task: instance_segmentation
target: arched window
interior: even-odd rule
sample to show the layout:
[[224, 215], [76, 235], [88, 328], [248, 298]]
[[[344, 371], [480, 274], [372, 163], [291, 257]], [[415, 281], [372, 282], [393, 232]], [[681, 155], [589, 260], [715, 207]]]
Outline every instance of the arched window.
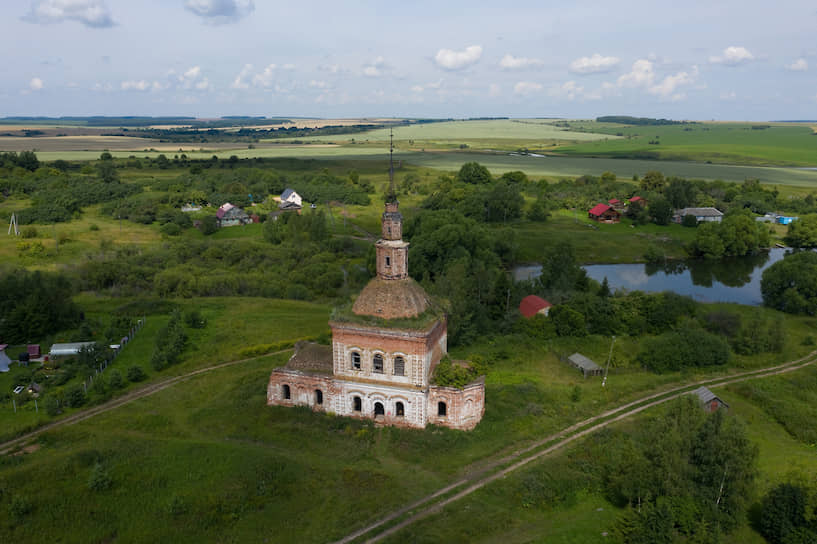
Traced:
[[318, 406], [323, 404], [323, 394], [321, 390], [316, 388], [315, 393], [315, 402]]
[[401, 376], [405, 376], [405, 359], [401, 356], [396, 356], [394, 359], [394, 375]]
[[360, 397], [356, 396], [353, 399], [353, 408], [355, 412], [361, 412], [362, 410], [362, 401]]
[[376, 402], [374, 406], [374, 413], [375, 417], [385, 415], [384, 405], [380, 402]]
[[404, 404], [401, 402], [396, 402], [395, 408], [396, 416], [399, 417], [404, 417], [405, 415], [405, 411]]
[[443, 417], [447, 415], [447, 406], [445, 402], [438, 402], [438, 416], [443, 416]]
[[288, 400], [291, 399], [291, 393], [290, 386], [286, 384], [282, 386], [282, 390], [284, 399]]
[[360, 353], [355, 351], [351, 353], [351, 358], [352, 368], [358, 370], [362, 369], [361, 368], [361, 358]]
[[373, 360], [373, 371], [376, 373], [383, 373], [383, 356], [380, 354], [375, 354]]

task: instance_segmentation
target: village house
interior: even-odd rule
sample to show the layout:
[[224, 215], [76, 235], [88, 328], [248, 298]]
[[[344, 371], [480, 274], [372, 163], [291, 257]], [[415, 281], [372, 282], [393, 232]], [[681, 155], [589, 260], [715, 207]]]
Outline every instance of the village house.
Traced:
[[672, 220], [677, 223], [681, 223], [684, 217], [688, 215], [694, 216], [698, 222], [721, 222], [723, 216], [722, 212], [713, 207], [702, 207], [698, 208], [685, 208], [678, 210], [676, 210]]
[[249, 224], [251, 220], [247, 213], [242, 209], [229, 203], [225, 203], [219, 207], [216, 215], [219, 227], [226, 227]]
[[620, 212], [624, 210], [625, 206], [623, 202], [615, 198], [608, 200], [608, 204], [616, 210]]
[[281, 195], [279, 205], [279, 209], [284, 210], [301, 210], [303, 205], [302, 198], [299, 194], [292, 189], [286, 188]]
[[9, 346], [6, 344], [0, 344], [0, 372], [8, 372], [10, 365], [12, 361], [5, 352], [5, 349]]
[[633, 204], [637, 204], [642, 206], [646, 206], [648, 204], [647, 203], [646, 199], [636, 195], [628, 199], [628, 203], [632, 205]]
[[418, 283], [408, 276], [408, 243], [402, 240], [402, 219], [396, 199], [386, 203], [382, 219], [382, 238], [375, 243], [377, 274], [362, 291], [350, 309], [337, 309], [329, 324], [332, 331], [332, 345], [300, 344], [287, 364], [272, 371], [267, 392], [267, 405], [303, 406], [344, 416], [371, 419], [383, 424], [423, 428], [429, 423], [461, 430], [472, 430], [483, 417], [485, 396], [484, 377], [478, 378], [461, 389], [433, 384], [435, 368], [447, 354], [447, 319]]
[[520, 303], [519, 310], [522, 315], [527, 318], [530, 318], [538, 314], [547, 316], [552, 304], [546, 300], [534, 295], [527, 295]]
[[622, 214], [609, 205], [600, 203], [588, 211], [588, 217], [596, 221], [606, 223], [618, 223]]

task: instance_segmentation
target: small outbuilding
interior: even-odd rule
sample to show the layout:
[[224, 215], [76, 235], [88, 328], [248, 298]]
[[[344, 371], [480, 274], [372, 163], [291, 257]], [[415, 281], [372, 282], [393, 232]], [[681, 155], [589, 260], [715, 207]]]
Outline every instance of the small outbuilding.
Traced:
[[704, 410], [709, 413], [713, 413], [722, 407], [728, 410], [728, 405], [705, 386], [702, 386], [692, 392], [696, 396], [697, 396]]
[[627, 200], [631, 204], [637, 204], [642, 206], [646, 206], [648, 204], [647, 203], [646, 199], [645, 199], [640, 196], [636, 195]]
[[597, 376], [602, 375], [603, 369], [593, 361], [586, 357], [578, 353], [575, 353], [568, 357], [568, 362], [577, 369], [581, 370], [585, 379], [588, 375], [593, 376]]
[[527, 318], [530, 318], [538, 314], [547, 316], [550, 308], [553, 307], [551, 303], [544, 299], [535, 295], [527, 295], [520, 303], [519, 310], [522, 315]]
[[596, 221], [606, 223], [618, 223], [620, 220], [621, 214], [611, 206], [607, 204], [600, 203], [588, 211], [588, 217]]
[[794, 221], [798, 219], [798, 217], [786, 216], [778, 216], [776, 220], [778, 224], [784, 225], [788, 225], [790, 224]]

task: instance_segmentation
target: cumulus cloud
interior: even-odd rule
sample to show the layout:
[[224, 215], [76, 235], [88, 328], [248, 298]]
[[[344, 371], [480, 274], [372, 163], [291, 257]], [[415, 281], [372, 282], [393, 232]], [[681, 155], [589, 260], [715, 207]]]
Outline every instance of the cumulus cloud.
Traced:
[[200, 66], [197, 65], [189, 68], [182, 74], [178, 76], [178, 82], [180, 87], [184, 89], [193, 89], [201, 91], [212, 89], [207, 77], [202, 77], [202, 72]]
[[570, 72], [583, 75], [597, 73], [604, 73], [612, 71], [618, 66], [620, 59], [612, 56], [603, 56], [597, 53], [589, 57], [581, 57], [572, 61], [569, 67]]
[[540, 92], [544, 87], [540, 84], [535, 82], [523, 81], [519, 81], [514, 86], [514, 93], [521, 95], [528, 95], [533, 93]]
[[151, 84], [144, 80], [137, 80], [139, 81], [132, 80], [127, 81], [122, 81], [120, 85], [121, 90], [129, 91], [132, 90], [141, 91], [145, 91], [151, 88]]
[[38, 77], [35, 77], [30, 80], [29, 85], [29, 89], [33, 91], [38, 91], [44, 88], [44, 83], [42, 79]]
[[540, 67], [544, 63], [540, 60], [535, 58], [515, 57], [510, 54], [506, 54], [499, 62], [500, 67], [506, 70], [519, 70]]
[[741, 46], [729, 46], [723, 50], [722, 54], [718, 56], [711, 56], [709, 60], [711, 63], [718, 64], [723, 64], [729, 66], [736, 66], [754, 60], [755, 58], [749, 50]]
[[385, 74], [390, 69], [382, 56], [378, 56], [374, 61], [364, 66], [362, 72], [364, 76], [371, 77], [379, 77]]
[[253, 85], [257, 87], [271, 87], [274, 83], [274, 77], [276, 68], [276, 64], [273, 63], [268, 65], [260, 72], [256, 74], [253, 78]]
[[791, 71], [804, 71], [808, 70], [808, 62], [803, 58], [799, 58], [795, 60], [795, 61], [788, 65], [786, 65], [786, 68]]
[[476, 63], [480, 58], [482, 54], [482, 47], [478, 45], [472, 45], [461, 51], [456, 51], [448, 49], [440, 49], [435, 56], [434, 60], [438, 67], [448, 70], [460, 70]]
[[60, 23], [67, 21], [75, 21], [92, 28], [107, 28], [115, 25], [111, 13], [103, 0], [40, 0], [33, 3], [28, 14], [21, 19], [30, 23], [43, 24]]
[[250, 74], [253, 68], [253, 64], [245, 64], [242, 69], [236, 77], [231, 85], [231, 88], [236, 89], [245, 89], [249, 88], [249, 82], [246, 81], [246, 79]]
[[189, 11], [200, 17], [209, 24], [225, 24], [237, 21], [253, 12], [255, 8], [253, 0], [187, 0], [184, 7]]
[[570, 80], [550, 91], [550, 94], [554, 96], [565, 98], [572, 101], [578, 98], [583, 98], [585, 94], [585, 90], [583, 86], [579, 85], [574, 81]]
[[639, 59], [634, 63], [630, 72], [619, 77], [616, 86], [626, 88], [641, 88], [649, 93], [665, 99], [676, 100], [682, 99], [685, 95], [679, 90], [683, 87], [691, 85], [696, 81], [698, 74], [698, 67], [694, 65], [689, 72], [683, 71], [659, 79], [654, 70], [653, 62], [646, 59]]
[[427, 90], [439, 90], [442, 86], [443, 80], [441, 79], [435, 82], [430, 82], [423, 85], [417, 84], [411, 87], [411, 91], [415, 93], [421, 93]]

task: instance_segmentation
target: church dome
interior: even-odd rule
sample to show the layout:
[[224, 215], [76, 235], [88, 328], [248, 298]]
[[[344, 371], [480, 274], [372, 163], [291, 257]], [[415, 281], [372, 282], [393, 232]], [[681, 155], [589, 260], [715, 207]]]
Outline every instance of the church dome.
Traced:
[[352, 310], [356, 315], [366, 315], [378, 317], [384, 319], [410, 318], [419, 316], [429, 308], [429, 297], [423, 288], [411, 278], [395, 280], [388, 280], [377, 277], [370, 281], [360, 294], [354, 304]]

